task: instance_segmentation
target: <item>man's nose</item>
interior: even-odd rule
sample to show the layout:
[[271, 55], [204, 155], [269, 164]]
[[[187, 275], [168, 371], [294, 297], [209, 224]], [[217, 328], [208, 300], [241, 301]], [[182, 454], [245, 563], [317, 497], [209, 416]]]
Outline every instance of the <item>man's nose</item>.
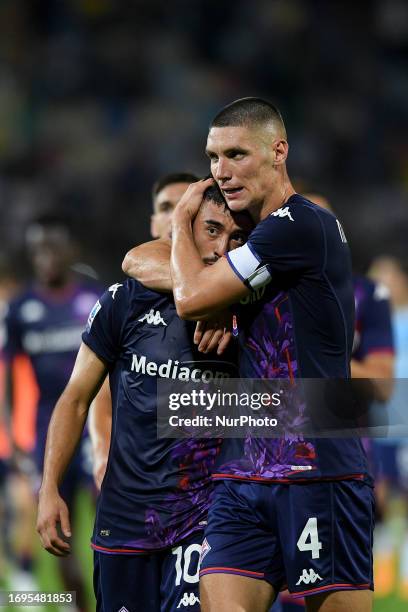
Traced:
[[217, 257], [217, 258], [221, 258], [228, 250], [228, 246], [229, 242], [228, 240], [228, 236], [220, 236], [217, 241], [217, 242], [215, 246], [214, 253]]
[[216, 169], [215, 178], [218, 180], [225, 180], [231, 178], [231, 174], [228, 165], [229, 167], [228, 161], [224, 159], [219, 159], [217, 165]]

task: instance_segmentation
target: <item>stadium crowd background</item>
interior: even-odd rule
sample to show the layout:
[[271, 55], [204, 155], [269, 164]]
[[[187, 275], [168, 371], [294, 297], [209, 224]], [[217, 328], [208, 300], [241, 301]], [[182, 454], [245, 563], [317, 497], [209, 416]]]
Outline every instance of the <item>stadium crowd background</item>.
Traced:
[[68, 213], [76, 224], [85, 257], [105, 279], [115, 277], [125, 248], [148, 237], [151, 183], [163, 173], [185, 168], [203, 175], [208, 168], [203, 152], [208, 123], [214, 112], [230, 100], [247, 95], [262, 95], [274, 101], [282, 110], [289, 131], [291, 176], [298, 177], [329, 197], [349, 233], [356, 265], [363, 268], [376, 253], [404, 248], [407, 234], [408, 146], [405, 128], [408, 122], [408, 5], [402, 0], [377, 0], [347, 5], [339, 1], [268, 0], [224, 2], [213, 0], [176, 0], [166, 3], [161, 0], [77, 0], [41, 1], [3, 0], [0, 6], [0, 202], [2, 250], [20, 252], [25, 224], [34, 214], [50, 209]]
[[[24, 254], [24, 240], [27, 224], [39, 214], [53, 212], [69, 217], [82, 251], [81, 259], [94, 268], [105, 284], [118, 280], [123, 255], [130, 246], [149, 238], [152, 183], [167, 172], [185, 170], [205, 175], [209, 165], [203, 153], [209, 120], [223, 104], [248, 94], [266, 97], [282, 108], [290, 141], [289, 172], [308, 190], [326, 195], [341, 219], [351, 244], [355, 268], [363, 272], [376, 255], [392, 254], [407, 264], [408, 196], [408, 4], [402, 0], [376, 0], [351, 4], [335, 0], [267, 0], [223, 2], [212, 0], [62, 0], [3, 0], [0, 4], [0, 260], [7, 262], [22, 279], [31, 277]], [[399, 610], [392, 599], [379, 610]], [[396, 514], [402, 518], [404, 511], [398, 506]]]

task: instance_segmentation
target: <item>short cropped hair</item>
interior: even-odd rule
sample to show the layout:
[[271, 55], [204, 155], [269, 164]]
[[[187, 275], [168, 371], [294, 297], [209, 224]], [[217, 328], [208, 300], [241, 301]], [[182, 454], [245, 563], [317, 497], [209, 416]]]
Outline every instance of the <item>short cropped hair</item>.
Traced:
[[171, 184], [180, 183], [185, 183], [189, 184], [195, 182], [199, 180], [197, 176], [191, 173], [172, 173], [165, 175], [156, 181], [153, 186], [152, 191], [152, 195], [153, 199], [157, 196], [159, 192], [167, 186]]
[[225, 199], [218, 185], [215, 184], [208, 187], [205, 191], [203, 197], [203, 202], [210, 201], [215, 203], [220, 206], [224, 206], [224, 209], [229, 210], [229, 208]]
[[261, 98], [253, 97], [246, 97], [235, 101], [226, 106], [215, 116], [210, 125], [210, 129], [213, 127], [226, 127], [231, 126], [248, 127], [252, 127], [269, 123], [278, 124], [283, 130], [286, 136], [286, 130], [282, 116], [278, 108], [268, 101]]
[[231, 216], [237, 218], [237, 214], [242, 220], [245, 216], [249, 222], [251, 229], [253, 226], [253, 221], [248, 211], [244, 210], [237, 213], [232, 212], [227, 203], [218, 185], [216, 183], [206, 189], [203, 196], [202, 205], [206, 202], [214, 202], [218, 206], [223, 208], [223, 212], [229, 212]]

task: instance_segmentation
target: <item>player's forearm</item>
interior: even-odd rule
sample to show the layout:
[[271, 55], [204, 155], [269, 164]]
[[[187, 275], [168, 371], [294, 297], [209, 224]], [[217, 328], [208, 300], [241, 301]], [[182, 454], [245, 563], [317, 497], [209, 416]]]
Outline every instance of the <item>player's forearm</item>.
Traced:
[[111, 417], [110, 420], [106, 420], [104, 424], [103, 428], [99, 428], [98, 434], [92, 436], [92, 450], [93, 456], [98, 462], [102, 460], [102, 458], [107, 459], [109, 452], [111, 435], [112, 419]]
[[353, 378], [392, 378], [392, 368], [388, 368], [388, 366], [385, 370], [383, 365], [368, 364], [352, 359], [351, 362], [351, 372]]
[[147, 287], [155, 291], [168, 292], [172, 292], [172, 282], [170, 270], [170, 247], [168, 242], [163, 240], [155, 240], [133, 248], [126, 255], [122, 264], [122, 269], [125, 274], [137, 280]]
[[372, 386], [373, 400], [384, 402], [389, 400], [393, 391], [393, 362], [391, 358], [386, 363], [382, 362], [360, 362], [354, 359], [351, 360], [351, 372], [352, 378], [361, 379], [365, 378], [371, 380]]
[[109, 451], [112, 422], [112, 402], [108, 378], [107, 376], [103, 385], [94, 400], [91, 406], [89, 416], [89, 430], [92, 446], [94, 456], [107, 456]]
[[58, 401], [54, 410], [50, 423], [48, 431], [44, 463], [43, 479], [41, 489], [42, 491], [58, 488], [64, 474], [74, 454], [81, 437], [89, 409], [89, 404], [67, 388]]
[[191, 223], [184, 214], [177, 215], [176, 212], [173, 217], [173, 232], [171, 266], [171, 270], [173, 281], [173, 293], [178, 314], [181, 318], [199, 321], [210, 319], [251, 292], [231, 269], [226, 258], [220, 258], [211, 266], [204, 265], [194, 242]]
[[207, 307], [208, 292], [208, 281], [206, 273], [208, 269], [203, 263], [194, 242], [191, 224], [189, 220], [181, 217], [173, 225], [171, 256], [171, 273], [173, 281], [173, 293], [178, 313], [181, 318], [195, 320], [205, 319], [221, 309], [221, 306], [211, 310]]

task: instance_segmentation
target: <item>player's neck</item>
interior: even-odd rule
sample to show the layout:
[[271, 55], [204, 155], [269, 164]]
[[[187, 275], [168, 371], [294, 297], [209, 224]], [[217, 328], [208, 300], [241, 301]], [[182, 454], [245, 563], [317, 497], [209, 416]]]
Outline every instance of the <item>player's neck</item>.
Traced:
[[251, 210], [251, 215], [255, 223], [260, 222], [272, 213], [282, 207], [292, 195], [296, 193], [287, 176], [285, 180], [277, 184], [275, 188], [268, 194], [263, 203], [256, 213], [257, 219], [255, 219]]

